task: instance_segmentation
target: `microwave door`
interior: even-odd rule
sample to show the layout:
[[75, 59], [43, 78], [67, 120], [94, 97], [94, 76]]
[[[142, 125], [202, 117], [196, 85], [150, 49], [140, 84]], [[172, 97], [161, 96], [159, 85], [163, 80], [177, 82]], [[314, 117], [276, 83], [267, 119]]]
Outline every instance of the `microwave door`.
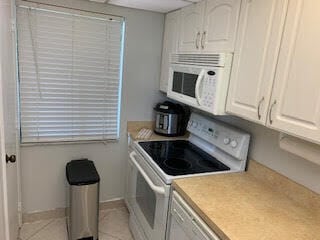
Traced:
[[195, 90], [195, 97], [199, 106], [202, 106], [202, 98], [201, 94], [203, 86], [203, 81], [206, 75], [206, 72], [203, 68], [198, 76], [196, 83]]
[[192, 98], [195, 98], [195, 88], [198, 77], [198, 74], [191, 73], [185, 72], [176, 72], [176, 70], [173, 74], [172, 91], [179, 94]]

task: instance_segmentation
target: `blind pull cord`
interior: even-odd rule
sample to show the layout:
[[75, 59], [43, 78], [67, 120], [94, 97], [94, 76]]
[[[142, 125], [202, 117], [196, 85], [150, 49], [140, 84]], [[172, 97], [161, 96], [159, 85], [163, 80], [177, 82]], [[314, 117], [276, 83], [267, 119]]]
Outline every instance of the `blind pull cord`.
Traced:
[[40, 97], [40, 99], [43, 99], [42, 94], [40, 81], [39, 72], [39, 68], [37, 56], [37, 49], [35, 40], [33, 31], [31, 25], [31, 8], [29, 8], [28, 11], [28, 25], [29, 27], [31, 40], [33, 57], [35, 63], [35, 67], [37, 83], [37, 87]]

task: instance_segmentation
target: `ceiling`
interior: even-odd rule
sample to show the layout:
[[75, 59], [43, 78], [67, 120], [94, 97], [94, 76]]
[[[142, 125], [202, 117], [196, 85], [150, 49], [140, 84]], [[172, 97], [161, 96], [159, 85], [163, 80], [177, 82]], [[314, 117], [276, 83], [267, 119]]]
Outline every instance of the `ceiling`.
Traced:
[[89, 0], [91, 1], [102, 2], [106, 2], [110, 4], [126, 7], [132, 8], [141, 9], [158, 12], [165, 13], [181, 8], [190, 4], [193, 2], [198, 2], [201, 0]]

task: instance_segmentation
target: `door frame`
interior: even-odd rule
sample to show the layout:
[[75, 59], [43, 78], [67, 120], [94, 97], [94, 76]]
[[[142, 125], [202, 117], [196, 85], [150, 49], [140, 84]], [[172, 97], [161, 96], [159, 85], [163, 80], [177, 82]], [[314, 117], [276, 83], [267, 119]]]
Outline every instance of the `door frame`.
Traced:
[[[1, 159], [0, 166], [1, 175], [0, 182], [0, 212], [1, 216], [0, 223], [0, 238], [5, 240], [9, 240], [9, 218], [8, 207], [7, 186], [6, 161], [5, 160], [5, 144], [4, 139], [5, 141], [4, 132], [4, 124], [3, 101], [2, 97], [0, 97], [0, 161]], [[2, 63], [0, 58], [0, 92], [2, 92]]]
[[[6, 240], [10, 240], [11, 236], [10, 227], [10, 218], [8, 194], [8, 187], [6, 155], [5, 136], [5, 129], [4, 100], [2, 97], [3, 85], [3, 64], [6, 59], [2, 58], [3, 54], [1, 48], [0, 51], [0, 118], [0, 239]], [[7, 7], [11, 14], [11, 38], [12, 50], [11, 48], [13, 59], [12, 64], [15, 70], [14, 75], [14, 79], [17, 83], [18, 76], [17, 61], [16, 20], [16, 7], [15, 0], [6, 0], [0, 3], [0, 8]], [[22, 224], [21, 197], [21, 181], [20, 160], [20, 154], [19, 141], [18, 114], [16, 114], [15, 121], [16, 119], [16, 155], [17, 159], [16, 163], [17, 193], [17, 200], [18, 204], [17, 206], [18, 228], [20, 228]], [[14, 111], [17, 113], [18, 102], [17, 101], [14, 107]], [[15, 97], [18, 98], [18, 89], [16, 85]], [[0, 40], [3, 37], [0, 31]]]
[[16, 156], [17, 162], [16, 160], [17, 174], [17, 181], [18, 201], [18, 221], [19, 229], [22, 225], [22, 197], [21, 174], [21, 165], [20, 158], [21, 160], [20, 149], [20, 123], [19, 102], [20, 100], [19, 95], [20, 97], [19, 88], [19, 80], [18, 57], [18, 53], [17, 30], [17, 8], [16, 1], [14, 0], [10, 0], [11, 6], [12, 31], [12, 44], [13, 48], [12, 48], [14, 60], [12, 64], [14, 65], [15, 69], [15, 78], [16, 90], [15, 94], [16, 98], [15, 110], [16, 114], [15, 118], [16, 122]]

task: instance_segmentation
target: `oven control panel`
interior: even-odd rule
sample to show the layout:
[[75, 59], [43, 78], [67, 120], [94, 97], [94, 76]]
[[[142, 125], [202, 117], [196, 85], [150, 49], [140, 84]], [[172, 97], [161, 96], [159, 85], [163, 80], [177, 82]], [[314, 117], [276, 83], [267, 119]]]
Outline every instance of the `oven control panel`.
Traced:
[[189, 120], [188, 125], [188, 130], [189, 132], [214, 145], [222, 150], [227, 153], [240, 160], [245, 160], [247, 157], [248, 150], [250, 138], [249, 134], [245, 132], [230, 125], [221, 122], [212, 118], [205, 117], [198, 114], [192, 113]]

